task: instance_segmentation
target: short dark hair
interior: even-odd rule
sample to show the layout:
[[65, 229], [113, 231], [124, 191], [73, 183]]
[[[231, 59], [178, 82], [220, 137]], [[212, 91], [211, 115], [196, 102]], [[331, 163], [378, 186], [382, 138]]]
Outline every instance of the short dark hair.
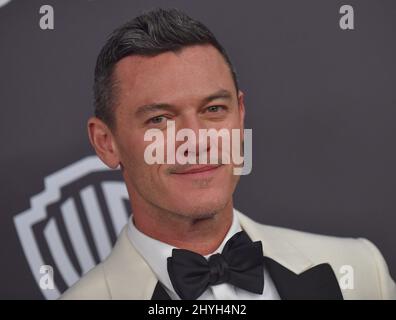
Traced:
[[221, 53], [229, 67], [235, 84], [236, 91], [238, 92], [238, 85], [235, 71], [226, 52], [209, 29], [205, 25], [198, 21], [191, 18], [184, 13], [176, 9], [156, 9], [145, 13], [137, 17], [118, 28], [112, 33], [101, 50], [98, 56], [95, 69], [94, 86], [94, 94], [95, 116], [105, 122], [111, 129], [115, 128], [114, 108], [115, 102], [115, 81], [113, 73], [115, 65], [118, 61], [127, 56], [133, 55], [154, 56], [161, 53], [169, 51], [177, 52], [183, 48], [189, 46], [203, 44], [208, 44], [213, 46]]

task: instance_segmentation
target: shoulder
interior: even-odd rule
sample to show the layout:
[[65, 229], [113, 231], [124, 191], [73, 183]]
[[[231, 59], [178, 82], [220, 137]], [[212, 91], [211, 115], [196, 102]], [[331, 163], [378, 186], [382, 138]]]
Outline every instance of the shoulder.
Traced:
[[127, 227], [124, 227], [119, 235], [114, 247], [108, 257], [102, 262], [92, 269], [62, 295], [60, 299], [75, 300], [109, 300], [113, 299], [118, 300], [131, 300], [150, 299], [158, 280], [143, 258], [136, 250], [130, 242], [127, 235]]
[[106, 300], [111, 299], [110, 292], [107, 285], [102, 262], [88, 272], [76, 283], [61, 295], [60, 300], [87, 300], [91, 299], [100, 300]]
[[396, 299], [396, 286], [390, 275], [388, 267], [379, 249], [370, 241], [364, 238], [353, 238], [330, 236], [301, 231], [280, 227], [265, 225], [254, 221], [248, 218], [255, 226], [257, 232], [270, 241], [285, 241], [315, 264], [327, 263], [330, 264], [340, 282], [342, 282], [343, 276], [349, 273], [352, 277], [352, 290], [343, 291], [344, 296], [352, 298], [358, 297], [364, 299]]
[[362, 262], [366, 262], [379, 259], [382, 255], [376, 246], [370, 241], [364, 238], [341, 237], [325, 235], [302, 231], [287, 228], [272, 226], [256, 223], [260, 232], [267, 235], [271, 234], [271, 237], [285, 240], [308, 257], [316, 262], [320, 262], [330, 259], [335, 259], [346, 262], [349, 261], [354, 260]]

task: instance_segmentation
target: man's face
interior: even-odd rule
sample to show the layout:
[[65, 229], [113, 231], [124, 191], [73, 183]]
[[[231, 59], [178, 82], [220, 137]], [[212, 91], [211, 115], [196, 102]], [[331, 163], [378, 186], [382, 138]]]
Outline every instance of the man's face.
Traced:
[[[223, 57], [213, 46], [199, 45], [184, 48], [179, 52], [166, 52], [153, 57], [139, 56], [125, 57], [117, 63], [114, 74], [117, 84], [116, 94], [117, 104], [115, 110], [116, 128], [113, 132], [123, 170], [123, 174], [133, 203], [143, 201], [147, 205], [192, 218], [203, 217], [223, 209], [230, 203], [239, 176], [233, 174], [233, 164], [225, 164], [208, 168], [204, 165], [158, 164], [148, 164], [144, 158], [145, 148], [153, 142], [143, 140], [147, 129], [157, 128], [164, 132], [166, 151], [167, 121], [173, 120], [177, 131], [184, 128], [191, 128], [198, 138], [198, 129], [243, 129], [244, 108], [242, 92], [237, 95], [231, 72]], [[217, 146], [208, 143], [206, 151], [198, 142], [195, 146], [197, 160], [200, 152], [208, 152], [215, 147], [221, 156], [221, 144]], [[183, 142], [176, 142], [176, 147]]]

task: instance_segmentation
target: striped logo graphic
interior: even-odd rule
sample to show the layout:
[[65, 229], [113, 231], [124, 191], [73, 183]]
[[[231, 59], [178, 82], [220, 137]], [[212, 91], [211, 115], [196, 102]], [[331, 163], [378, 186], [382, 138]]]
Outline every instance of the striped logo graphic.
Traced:
[[52, 265], [54, 272], [54, 289], [40, 289], [46, 299], [57, 299], [61, 293], [71, 286], [84, 274], [108, 256], [121, 230], [127, 222], [130, 211], [128, 194], [119, 170], [112, 170], [106, 167], [97, 156], [89, 156], [44, 178], [45, 189], [30, 199], [31, 207], [15, 216], [14, 221], [19, 239], [32, 273], [39, 286], [41, 276], [40, 267], [44, 265]]

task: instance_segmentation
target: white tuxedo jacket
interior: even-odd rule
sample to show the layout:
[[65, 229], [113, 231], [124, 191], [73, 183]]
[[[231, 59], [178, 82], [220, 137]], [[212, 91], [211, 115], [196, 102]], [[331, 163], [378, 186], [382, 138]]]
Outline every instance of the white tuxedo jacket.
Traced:
[[[252, 241], [262, 241], [264, 261], [281, 299], [396, 299], [396, 286], [389, 273], [386, 263], [378, 249], [366, 239], [340, 238], [313, 234], [259, 224], [237, 211], [242, 229], [248, 234]], [[62, 295], [60, 299], [170, 299], [167, 294], [148, 265], [132, 245], [127, 236], [125, 227], [122, 231], [109, 257], [86, 274]]]

